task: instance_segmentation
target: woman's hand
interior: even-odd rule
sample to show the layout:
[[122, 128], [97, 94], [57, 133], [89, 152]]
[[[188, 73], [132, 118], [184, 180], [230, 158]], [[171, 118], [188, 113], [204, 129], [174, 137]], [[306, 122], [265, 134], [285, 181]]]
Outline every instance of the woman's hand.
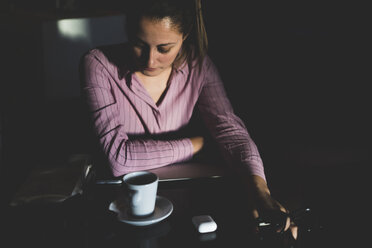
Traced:
[[[272, 197], [268, 188], [266, 181], [262, 178], [258, 176], [251, 176], [251, 182], [252, 184], [249, 191], [250, 198], [250, 203], [252, 203], [251, 209], [253, 218], [256, 219], [265, 215], [265, 213], [276, 213], [280, 214], [280, 211], [286, 214], [289, 213], [287, 209]], [[284, 227], [284, 231], [290, 230], [294, 239], [297, 239], [298, 229], [294, 224], [289, 217], [286, 217], [285, 225]], [[279, 232], [280, 230], [276, 230]]]
[[193, 154], [196, 154], [197, 153], [203, 148], [204, 144], [204, 138], [200, 136], [196, 136], [198, 137], [193, 137], [189, 139], [191, 140], [193, 147]]

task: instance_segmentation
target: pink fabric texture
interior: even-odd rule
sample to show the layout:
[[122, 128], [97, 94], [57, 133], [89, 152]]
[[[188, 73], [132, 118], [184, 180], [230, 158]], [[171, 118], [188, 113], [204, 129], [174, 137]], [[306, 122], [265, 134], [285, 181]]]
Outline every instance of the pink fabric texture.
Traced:
[[155, 139], [157, 135], [180, 130], [188, 124], [195, 108], [199, 111], [204, 122], [211, 135], [215, 140], [229, 163], [246, 168], [251, 174], [260, 176], [265, 179], [264, 169], [262, 161], [256, 145], [251, 138], [242, 120], [234, 114], [232, 106], [227, 97], [224, 86], [216, 67], [208, 56], [204, 60], [200, 71], [197, 66], [190, 68], [186, 63], [178, 69], [173, 69], [166, 92], [160, 102], [156, 104], [142, 85], [134, 73], [128, 70], [121, 76], [122, 67], [109, 59], [99, 48], [92, 50], [83, 57], [82, 77], [83, 89], [94, 123], [94, 127], [99, 138], [101, 147], [108, 158], [113, 176], [119, 176], [132, 171], [147, 170], [191, 159], [193, 149], [190, 139], [186, 137], [166, 140]]

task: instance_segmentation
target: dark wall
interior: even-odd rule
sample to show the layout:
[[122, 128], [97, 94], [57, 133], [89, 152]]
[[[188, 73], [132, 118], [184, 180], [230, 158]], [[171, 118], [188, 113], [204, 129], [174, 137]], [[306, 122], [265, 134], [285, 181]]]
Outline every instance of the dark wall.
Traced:
[[317, 3], [298, 1], [291, 3], [284, 2], [271, 4], [260, 1], [244, 3], [237, 1], [229, 1], [229, 7], [219, 1], [206, 1], [214, 8], [206, 9], [211, 47], [211, 53], [219, 67], [227, 89], [236, 110], [246, 122], [251, 133], [262, 147], [269, 145], [290, 145], [360, 147], [368, 145], [371, 137], [369, 127], [371, 122], [368, 116], [372, 106], [368, 91], [368, 83], [372, 80], [367, 70], [368, 58], [368, 50], [367, 38], [370, 32], [367, 27], [367, 14], [362, 6], [335, 4], [324, 1]]

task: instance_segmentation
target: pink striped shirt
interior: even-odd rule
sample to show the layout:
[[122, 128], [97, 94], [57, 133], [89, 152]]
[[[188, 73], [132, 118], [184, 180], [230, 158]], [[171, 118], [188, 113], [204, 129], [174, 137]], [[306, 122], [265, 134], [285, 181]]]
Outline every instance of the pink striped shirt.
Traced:
[[216, 67], [208, 56], [204, 59], [201, 71], [196, 67], [190, 69], [186, 63], [178, 69], [173, 69], [165, 95], [159, 103], [155, 103], [134, 73], [130, 72], [125, 62], [125, 45], [118, 45], [110, 47], [107, 51], [97, 48], [92, 50], [83, 57], [82, 77], [83, 89], [90, 110], [93, 116], [95, 130], [99, 138], [100, 144], [110, 164], [113, 176], [120, 176], [131, 171], [152, 169], [192, 159], [193, 148], [190, 139], [187, 137], [164, 140], [155, 138], [159, 135], [176, 132], [188, 125], [195, 107], [199, 112], [206, 126], [222, 151], [227, 163], [242, 166], [254, 175], [258, 175], [265, 179], [263, 164], [259, 153], [242, 120], [235, 115], [228, 99], [222, 82]]

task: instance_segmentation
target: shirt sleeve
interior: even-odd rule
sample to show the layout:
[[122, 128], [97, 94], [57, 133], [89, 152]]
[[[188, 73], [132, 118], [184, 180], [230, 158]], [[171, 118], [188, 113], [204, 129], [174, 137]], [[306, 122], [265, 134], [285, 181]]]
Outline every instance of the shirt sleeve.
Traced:
[[113, 92], [113, 88], [117, 87], [113, 81], [112, 76], [109, 72], [107, 62], [98, 58], [94, 54], [90, 53], [83, 57], [82, 64], [82, 77], [83, 91], [93, 122], [93, 127], [99, 139], [100, 146], [108, 160], [113, 177], [120, 176], [129, 172], [141, 170], [148, 170], [187, 160], [192, 157], [193, 150], [191, 141], [186, 138], [182, 138], [174, 140], [133, 139], [129, 138], [127, 132], [124, 127], [123, 121], [120, 116], [116, 96]]
[[218, 146], [220, 147], [227, 162], [233, 165], [240, 165], [252, 175], [257, 175], [266, 180], [263, 164], [260, 154], [256, 145], [250, 136], [244, 123], [233, 111], [233, 109], [225, 91], [224, 86], [217, 69], [211, 60], [207, 57], [204, 62], [203, 73], [204, 75], [202, 91], [198, 101], [198, 107], [202, 117], [213, 138], [217, 141]]

